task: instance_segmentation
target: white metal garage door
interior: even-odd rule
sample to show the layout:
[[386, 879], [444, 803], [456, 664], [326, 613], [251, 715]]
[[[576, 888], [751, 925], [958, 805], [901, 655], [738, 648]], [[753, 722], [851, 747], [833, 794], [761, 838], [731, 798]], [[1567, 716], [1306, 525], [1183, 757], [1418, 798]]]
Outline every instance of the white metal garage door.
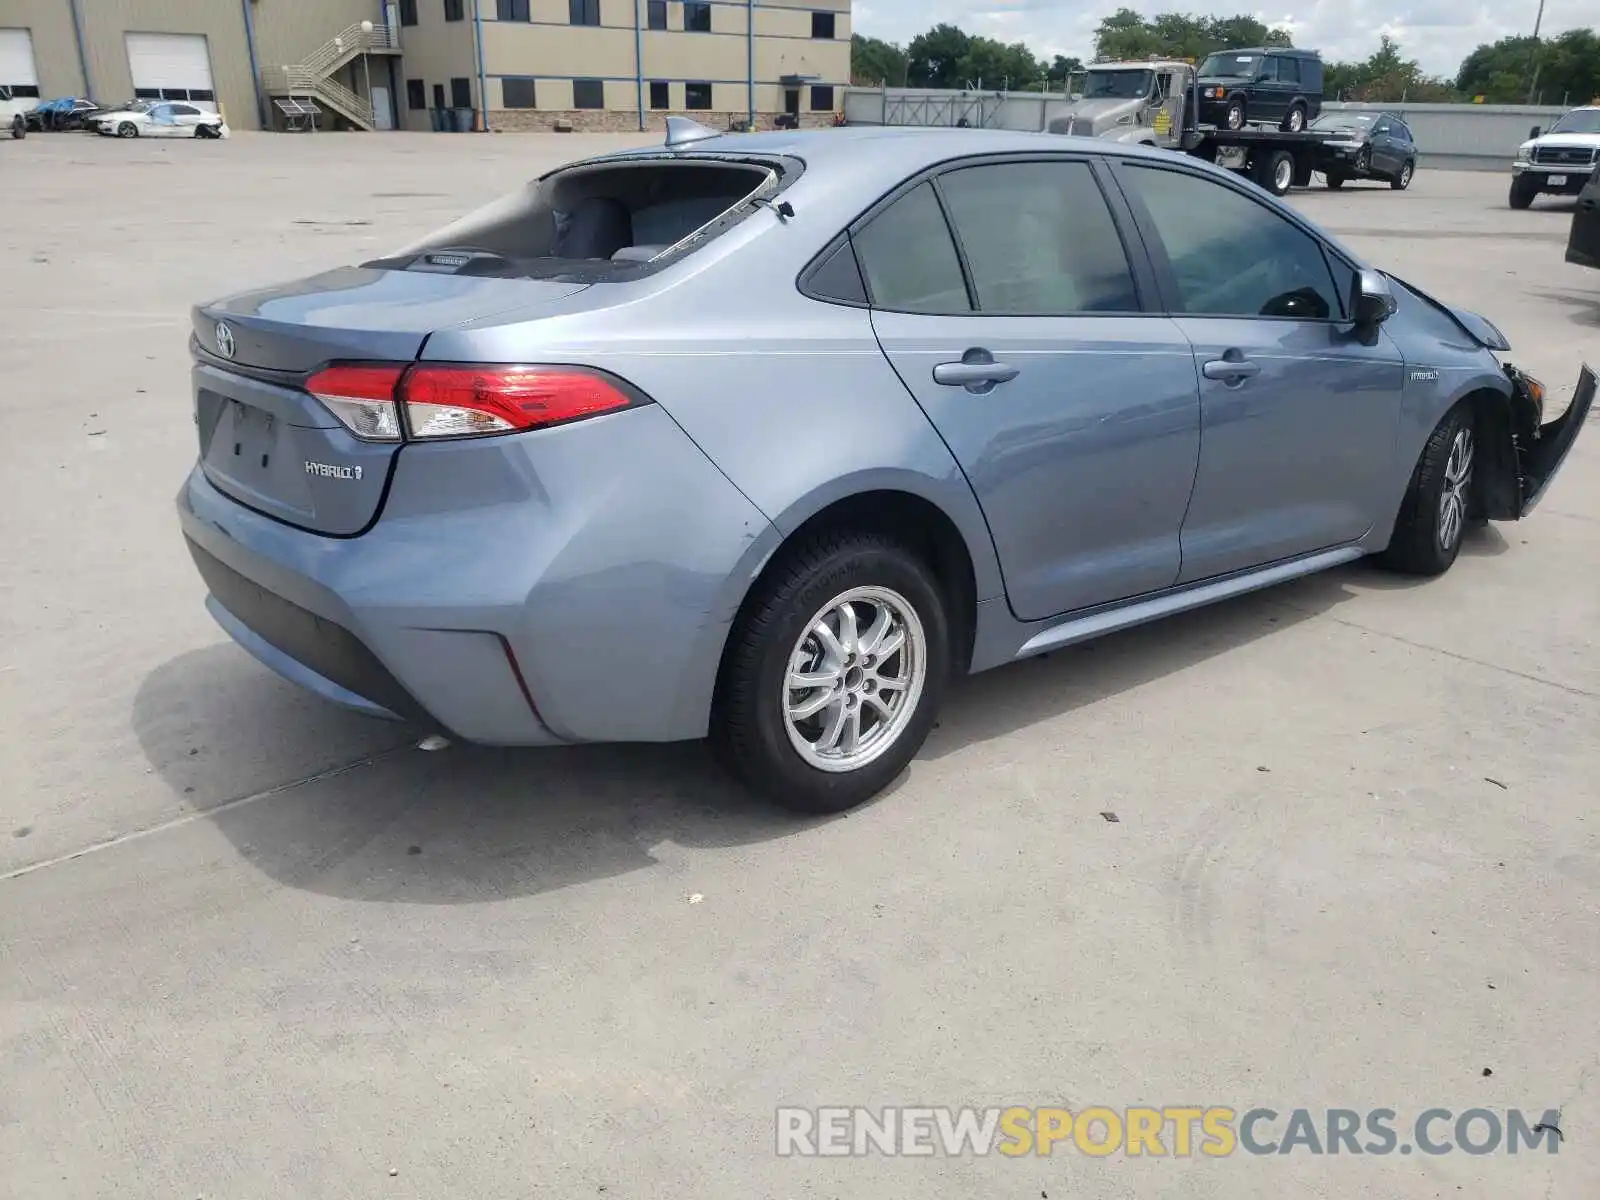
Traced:
[[189, 101], [206, 110], [216, 111], [215, 94], [206, 35], [134, 33], [125, 34], [129, 65], [136, 98]]
[[39, 92], [30, 31], [26, 29], [6, 28], [0, 30], [0, 84], [11, 88], [16, 97], [39, 97]]

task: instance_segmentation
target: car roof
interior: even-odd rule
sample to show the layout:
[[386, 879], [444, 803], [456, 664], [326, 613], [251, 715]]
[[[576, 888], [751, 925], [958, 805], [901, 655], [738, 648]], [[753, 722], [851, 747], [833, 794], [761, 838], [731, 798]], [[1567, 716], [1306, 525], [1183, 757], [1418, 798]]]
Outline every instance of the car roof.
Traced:
[[[1077, 154], [1132, 156], [1171, 161], [1170, 151], [1091, 138], [1044, 133], [968, 128], [896, 126], [848, 126], [839, 128], [720, 134], [684, 145], [677, 153], [688, 158], [700, 155], [740, 155], [799, 158], [810, 167], [832, 170], [855, 168], [873, 176], [880, 173], [906, 175], [946, 160], [970, 156], [1070, 151]], [[665, 143], [613, 152], [582, 161], [593, 163], [664, 154]]]

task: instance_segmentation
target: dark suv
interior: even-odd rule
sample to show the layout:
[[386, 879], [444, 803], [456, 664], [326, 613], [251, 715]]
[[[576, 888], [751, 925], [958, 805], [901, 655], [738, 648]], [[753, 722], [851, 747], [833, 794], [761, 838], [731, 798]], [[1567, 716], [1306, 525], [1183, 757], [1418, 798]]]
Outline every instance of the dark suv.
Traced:
[[1214, 52], [1198, 67], [1199, 122], [1229, 129], [1240, 129], [1248, 122], [1277, 124], [1281, 130], [1300, 132], [1320, 113], [1323, 99], [1323, 66], [1319, 52], [1285, 48], [1251, 48]]

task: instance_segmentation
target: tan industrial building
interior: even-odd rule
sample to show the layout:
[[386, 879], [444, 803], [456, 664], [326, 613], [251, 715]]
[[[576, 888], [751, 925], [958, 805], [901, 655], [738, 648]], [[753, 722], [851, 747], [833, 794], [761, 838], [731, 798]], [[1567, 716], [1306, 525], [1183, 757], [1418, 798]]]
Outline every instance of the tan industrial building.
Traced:
[[0, 0], [0, 84], [45, 99], [78, 94], [109, 104], [135, 98], [180, 99], [220, 107], [235, 128], [285, 127], [298, 99], [316, 105], [319, 128], [544, 130], [630, 130], [659, 127], [667, 115], [684, 114], [720, 129], [744, 120], [765, 128], [788, 113], [800, 125], [832, 123], [849, 77], [851, 13], [845, 0]]

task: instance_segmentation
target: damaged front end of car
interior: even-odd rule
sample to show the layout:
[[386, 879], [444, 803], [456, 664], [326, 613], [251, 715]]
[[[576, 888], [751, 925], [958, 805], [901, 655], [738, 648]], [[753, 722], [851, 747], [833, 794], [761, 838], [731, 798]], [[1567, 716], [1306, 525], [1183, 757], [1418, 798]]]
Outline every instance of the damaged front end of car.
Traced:
[[1527, 515], [1538, 503], [1570, 451], [1593, 405], [1597, 383], [1596, 372], [1587, 365], [1582, 366], [1572, 400], [1560, 417], [1544, 422], [1545, 386], [1514, 365], [1504, 364], [1503, 369], [1513, 388], [1508, 402], [1480, 404], [1478, 416], [1479, 442], [1477, 465], [1479, 515], [1492, 520], [1517, 520]]

